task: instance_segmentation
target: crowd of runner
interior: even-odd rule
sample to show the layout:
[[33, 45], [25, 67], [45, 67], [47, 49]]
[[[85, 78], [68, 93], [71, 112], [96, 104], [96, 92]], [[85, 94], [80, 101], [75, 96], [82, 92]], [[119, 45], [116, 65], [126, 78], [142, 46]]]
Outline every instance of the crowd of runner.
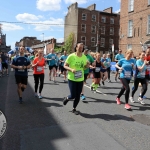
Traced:
[[[55, 53], [53, 48], [50, 53], [44, 56], [42, 49], [32, 54], [25, 54], [25, 47], [21, 46], [19, 49], [19, 54], [8, 57], [8, 55], [4, 53], [0, 53], [0, 76], [8, 76], [8, 66], [10, 62], [12, 69], [13, 67], [15, 74], [15, 78], [17, 86], [17, 90], [19, 98], [19, 102], [21, 105], [23, 101], [22, 94], [26, 88], [27, 84], [28, 76], [28, 70], [31, 69], [33, 70], [34, 84], [35, 97], [42, 99], [42, 91], [44, 86], [44, 82], [45, 74], [44, 70], [48, 64], [49, 70], [49, 81], [56, 82], [56, 76], [61, 76], [62, 74], [66, 83], [68, 78], [68, 83], [70, 94], [63, 99], [63, 104], [66, 105], [69, 101], [73, 101], [73, 105], [72, 112], [77, 115], [78, 113], [76, 108], [80, 100], [86, 100], [86, 97], [84, 93], [84, 83], [85, 85], [88, 78], [92, 78], [91, 83], [90, 89], [95, 93], [97, 92], [97, 88], [102, 85], [104, 86], [106, 81], [111, 82], [110, 76], [111, 68], [111, 63], [110, 54], [105, 54], [95, 53], [91, 52], [88, 48], [84, 47], [83, 43], [77, 43], [72, 54], [68, 55], [66, 51], [62, 52], [65, 54], [61, 55]], [[143, 105], [145, 104], [144, 100], [144, 96], [148, 88], [148, 84], [150, 79], [150, 49], [148, 48], [146, 52], [141, 52], [138, 57], [135, 58], [132, 50], [127, 50], [124, 57], [120, 49], [118, 53], [115, 57], [116, 67], [115, 81], [120, 80], [122, 84], [122, 86], [118, 95], [116, 98], [116, 102], [119, 106], [121, 103], [120, 97], [125, 93], [125, 109], [131, 110], [131, 105], [130, 107], [129, 102], [134, 103], [136, 99], [134, 95], [138, 88], [139, 84], [143, 85], [142, 86], [141, 93], [139, 93], [138, 101]], [[129, 85], [132, 78], [134, 79], [132, 90], [130, 93], [130, 87]]]

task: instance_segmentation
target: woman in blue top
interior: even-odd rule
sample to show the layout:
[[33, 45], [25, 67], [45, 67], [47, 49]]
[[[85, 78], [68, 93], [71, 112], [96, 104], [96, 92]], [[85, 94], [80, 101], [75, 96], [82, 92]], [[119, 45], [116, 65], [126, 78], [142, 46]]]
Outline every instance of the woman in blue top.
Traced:
[[107, 68], [108, 78], [108, 82], [111, 82], [110, 78], [110, 74], [111, 68], [110, 70], [111, 64], [111, 60], [109, 52], [107, 55], [107, 59], [106, 57], [108, 63]]
[[145, 54], [143, 51], [140, 56], [140, 59], [136, 61], [136, 68], [134, 82], [134, 88], [132, 92], [132, 94], [130, 98], [130, 100], [133, 104], [135, 102], [133, 98], [135, 93], [136, 92], [138, 88], [139, 82], [142, 84], [142, 91], [141, 95], [138, 99], [138, 100], [143, 106], [145, 103], [143, 99], [143, 97], [147, 90], [147, 86], [146, 81], [145, 74], [147, 61], [145, 59], [144, 61], [145, 55]]
[[126, 55], [126, 57], [122, 59], [116, 64], [116, 69], [117, 67], [120, 71], [120, 79], [123, 85], [120, 92], [119, 93], [119, 94], [116, 99], [118, 105], [122, 104], [121, 103], [120, 98], [123, 94], [125, 90], [126, 91], [125, 94], [125, 109], [130, 110], [131, 108], [129, 104], [128, 103], [129, 96], [130, 90], [129, 84], [132, 76], [131, 76], [134, 64], [134, 60], [132, 59], [133, 51], [131, 50], [127, 50]]

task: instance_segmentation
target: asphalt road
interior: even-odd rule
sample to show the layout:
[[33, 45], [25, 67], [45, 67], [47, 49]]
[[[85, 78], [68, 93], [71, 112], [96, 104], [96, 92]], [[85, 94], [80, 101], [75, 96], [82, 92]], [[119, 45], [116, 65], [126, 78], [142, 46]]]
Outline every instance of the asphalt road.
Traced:
[[[3, 150], [111, 150], [150, 150], [150, 114], [149, 116], [150, 108], [150, 101], [149, 103], [150, 94], [149, 89], [145, 95], [149, 98], [145, 99], [146, 105], [142, 107], [138, 102], [131, 104], [132, 108], [132, 111], [128, 111], [124, 109], [124, 96], [121, 97], [122, 105], [117, 105], [115, 100], [121, 86], [120, 82], [105, 83], [105, 86], [98, 88], [99, 92], [97, 93], [90, 92], [89, 86], [91, 82], [90, 78], [85, 87], [86, 102], [80, 102], [77, 108], [81, 114], [75, 115], [71, 112], [73, 104], [71, 100], [65, 107], [62, 102], [63, 98], [69, 94], [68, 84], [63, 82], [63, 77], [56, 77], [57, 83], [55, 84], [51, 81], [48, 80], [48, 69], [45, 69], [45, 81], [44, 88], [42, 93], [43, 99], [34, 98], [34, 82], [31, 70], [29, 73], [29, 82], [27, 88], [23, 94], [24, 103], [21, 106], [18, 102], [18, 98], [16, 90], [16, 86], [14, 76], [14, 72], [10, 72], [9, 77], [4, 77], [0, 79], [0, 110], [6, 115], [7, 121], [7, 129], [6, 133], [0, 141], [0, 149]], [[138, 94], [140, 89], [140, 86], [138, 91], [135, 95], [135, 101], [138, 97]], [[111, 80], [114, 81], [114, 74], [111, 75]]]

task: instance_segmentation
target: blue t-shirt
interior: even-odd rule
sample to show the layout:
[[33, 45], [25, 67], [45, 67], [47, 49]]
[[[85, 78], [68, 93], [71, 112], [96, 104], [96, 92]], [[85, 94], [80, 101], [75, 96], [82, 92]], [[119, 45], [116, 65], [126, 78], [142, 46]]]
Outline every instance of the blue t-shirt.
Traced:
[[137, 78], [145, 78], [146, 64], [144, 67], [142, 70], [143, 71], [139, 71], [137, 67], [142, 67], [144, 63], [144, 61], [140, 59], [136, 61], [136, 69], [135, 74]]
[[111, 59], [110, 58], [106, 58], [108, 63], [107, 67], [108, 65], [108, 68], [111, 67]]
[[122, 59], [118, 62], [118, 65], [123, 68], [122, 72], [120, 74], [120, 78], [125, 78], [130, 80], [132, 76], [131, 77], [133, 69], [132, 66], [134, 64], [134, 60], [133, 59], [127, 60], [124, 58]]
[[53, 60], [48, 60], [48, 64], [49, 66], [53, 66], [56, 65], [56, 54], [51, 54], [53, 53], [47, 55], [47, 59], [51, 59]]
[[65, 61], [60, 64], [63, 66], [64, 66], [64, 62], [65, 62], [68, 56], [67, 55], [63, 55], [58, 59], [63, 61]]
[[120, 60], [125, 57], [124, 56], [123, 54], [117, 54], [115, 57], [115, 59], [119, 61]]
[[106, 68], [108, 68], [108, 60], [103, 58], [101, 58], [101, 61]]
[[[27, 58], [23, 56], [19, 56], [15, 58], [14, 58], [12, 62], [12, 65], [19, 66], [26, 66], [30, 65], [30, 60]], [[28, 72], [27, 69], [21, 70], [23, 69], [15, 69], [15, 75], [28, 76]]]
[[57, 66], [59, 66], [59, 59], [56, 55], [56, 59], [55, 64]]

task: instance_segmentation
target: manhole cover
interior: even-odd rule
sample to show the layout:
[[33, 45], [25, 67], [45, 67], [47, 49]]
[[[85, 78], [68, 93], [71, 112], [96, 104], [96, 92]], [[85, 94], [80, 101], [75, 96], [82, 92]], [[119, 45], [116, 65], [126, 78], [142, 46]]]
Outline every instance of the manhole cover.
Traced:
[[140, 123], [146, 125], [150, 126], [150, 115], [138, 114], [134, 115], [132, 117], [135, 121]]

